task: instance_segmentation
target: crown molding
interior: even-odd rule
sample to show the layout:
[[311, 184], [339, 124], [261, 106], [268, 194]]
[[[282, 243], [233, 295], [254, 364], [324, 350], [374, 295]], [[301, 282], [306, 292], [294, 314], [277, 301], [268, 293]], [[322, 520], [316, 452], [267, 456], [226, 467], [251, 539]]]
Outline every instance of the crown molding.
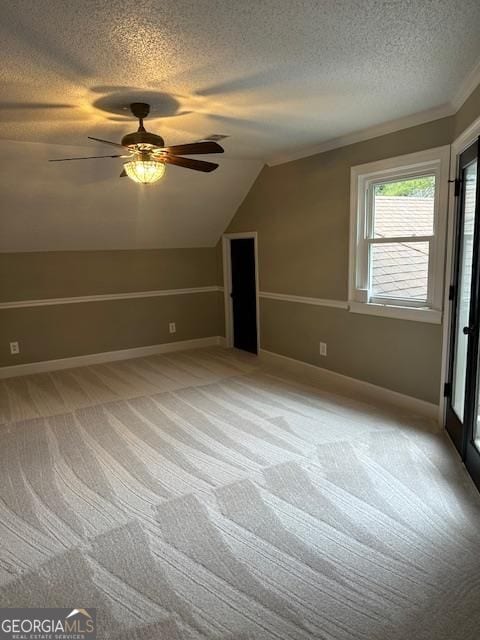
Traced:
[[480, 57], [469, 73], [462, 82], [457, 92], [451, 101], [453, 107], [457, 112], [473, 92], [480, 84]]
[[274, 166], [321, 153], [345, 146], [361, 142], [384, 135], [446, 117], [455, 114], [455, 108], [449, 103], [425, 111], [419, 112], [364, 129], [331, 139], [314, 146], [291, 152], [275, 156], [267, 162], [267, 166]]
[[427, 110], [389, 121], [331, 139], [312, 146], [295, 151], [277, 154], [265, 163], [269, 166], [274, 166], [314, 155], [352, 144], [353, 144], [408, 128], [453, 115], [458, 111], [473, 92], [480, 84], [480, 57], [461, 83], [459, 88], [451, 100], [447, 103]]

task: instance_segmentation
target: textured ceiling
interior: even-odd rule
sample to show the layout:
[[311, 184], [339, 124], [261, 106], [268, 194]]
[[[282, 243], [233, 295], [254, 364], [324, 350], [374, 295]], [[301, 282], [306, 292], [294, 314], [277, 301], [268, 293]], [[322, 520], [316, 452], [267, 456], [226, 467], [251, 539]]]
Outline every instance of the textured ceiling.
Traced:
[[[480, 3], [476, 0], [254, 0], [17, 0], [0, 5], [0, 29], [2, 53], [0, 112], [0, 143], [2, 150], [0, 189], [9, 193], [9, 213], [2, 215], [0, 250], [157, 246], [214, 244], [263, 162], [364, 128], [449, 103], [480, 56]], [[118, 179], [119, 161], [108, 160], [45, 166], [45, 158], [76, 152], [108, 153], [111, 149], [87, 142], [86, 135], [116, 140], [136, 127], [122, 108], [131, 101], [141, 99], [151, 102], [154, 110], [146, 126], [173, 144], [201, 139], [213, 134], [228, 134], [220, 170], [210, 175], [198, 175], [173, 167], [164, 182], [150, 188], [139, 205], [139, 189]], [[28, 228], [33, 202], [39, 210], [41, 233]], [[28, 180], [23, 179], [21, 193], [5, 182], [28, 172]], [[131, 233], [134, 216], [138, 234]]]

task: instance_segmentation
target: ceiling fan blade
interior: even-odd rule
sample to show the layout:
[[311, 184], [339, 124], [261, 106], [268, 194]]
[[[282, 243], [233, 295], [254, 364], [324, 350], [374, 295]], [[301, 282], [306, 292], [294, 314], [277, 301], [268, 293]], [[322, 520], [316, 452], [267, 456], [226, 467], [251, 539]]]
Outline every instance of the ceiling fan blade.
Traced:
[[162, 151], [172, 155], [187, 155], [202, 154], [223, 153], [224, 149], [216, 142], [212, 141], [205, 141], [188, 144], [165, 147], [160, 151]]
[[78, 157], [68, 158], [54, 159], [50, 159], [49, 162], [59, 162], [75, 160], [95, 159], [102, 158], [121, 158], [126, 156], [120, 155], [101, 155], [103, 156], [98, 156]]
[[88, 136], [87, 135], [88, 139], [106, 144], [107, 144], [122, 148], [126, 148], [122, 145], [114, 142], [96, 138], [94, 137]]
[[125, 169], [123, 169], [119, 177], [127, 177], [128, 174], [126, 173]]
[[176, 156], [166, 155], [162, 156], [162, 161], [168, 164], [171, 164], [203, 172], [210, 172], [215, 170], [219, 166], [218, 164], [204, 161]]

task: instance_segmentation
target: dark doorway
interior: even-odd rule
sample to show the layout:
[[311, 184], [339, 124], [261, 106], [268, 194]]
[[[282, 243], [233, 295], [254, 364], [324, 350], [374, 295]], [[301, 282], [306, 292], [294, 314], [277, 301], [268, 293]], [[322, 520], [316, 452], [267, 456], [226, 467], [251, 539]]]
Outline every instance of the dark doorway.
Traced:
[[231, 271], [231, 289], [233, 324], [233, 347], [257, 354], [257, 298], [256, 285], [255, 242], [254, 238], [230, 239]]
[[450, 351], [449, 382], [446, 386], [447, 404], [447, 414], [446, 427], [475, 483], [480, 489], [480, 425], [479, 421], [480, 367], [479, 335], [480, 329], [480, 181], [479, 142], [477, 141], [461, 154], [459, 163], [458, 200], [455, 225], [455, 251], [453, 284], [451, 288], [452, 316]]

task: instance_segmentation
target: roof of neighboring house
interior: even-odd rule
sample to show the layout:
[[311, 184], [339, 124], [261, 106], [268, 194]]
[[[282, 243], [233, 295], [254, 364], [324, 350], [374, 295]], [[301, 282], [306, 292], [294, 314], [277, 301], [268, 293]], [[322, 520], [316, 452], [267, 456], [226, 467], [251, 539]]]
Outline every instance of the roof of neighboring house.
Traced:
[[[372, 295], [384, 297], [399, 298], [426, 299], [428, 279], [428, 261], [429, 247], [428, 242], [401, 242], [374, 244], [372, 251]], [[434, 204], [433, 197], [415, 197], [375, 196], [375, 237], [429, 236], [433, 234]]]
[[432, 235], [433, 231], [434, 209], [434, 197], [419, 197], [375, 196], [375, 237], [425, 235]]

